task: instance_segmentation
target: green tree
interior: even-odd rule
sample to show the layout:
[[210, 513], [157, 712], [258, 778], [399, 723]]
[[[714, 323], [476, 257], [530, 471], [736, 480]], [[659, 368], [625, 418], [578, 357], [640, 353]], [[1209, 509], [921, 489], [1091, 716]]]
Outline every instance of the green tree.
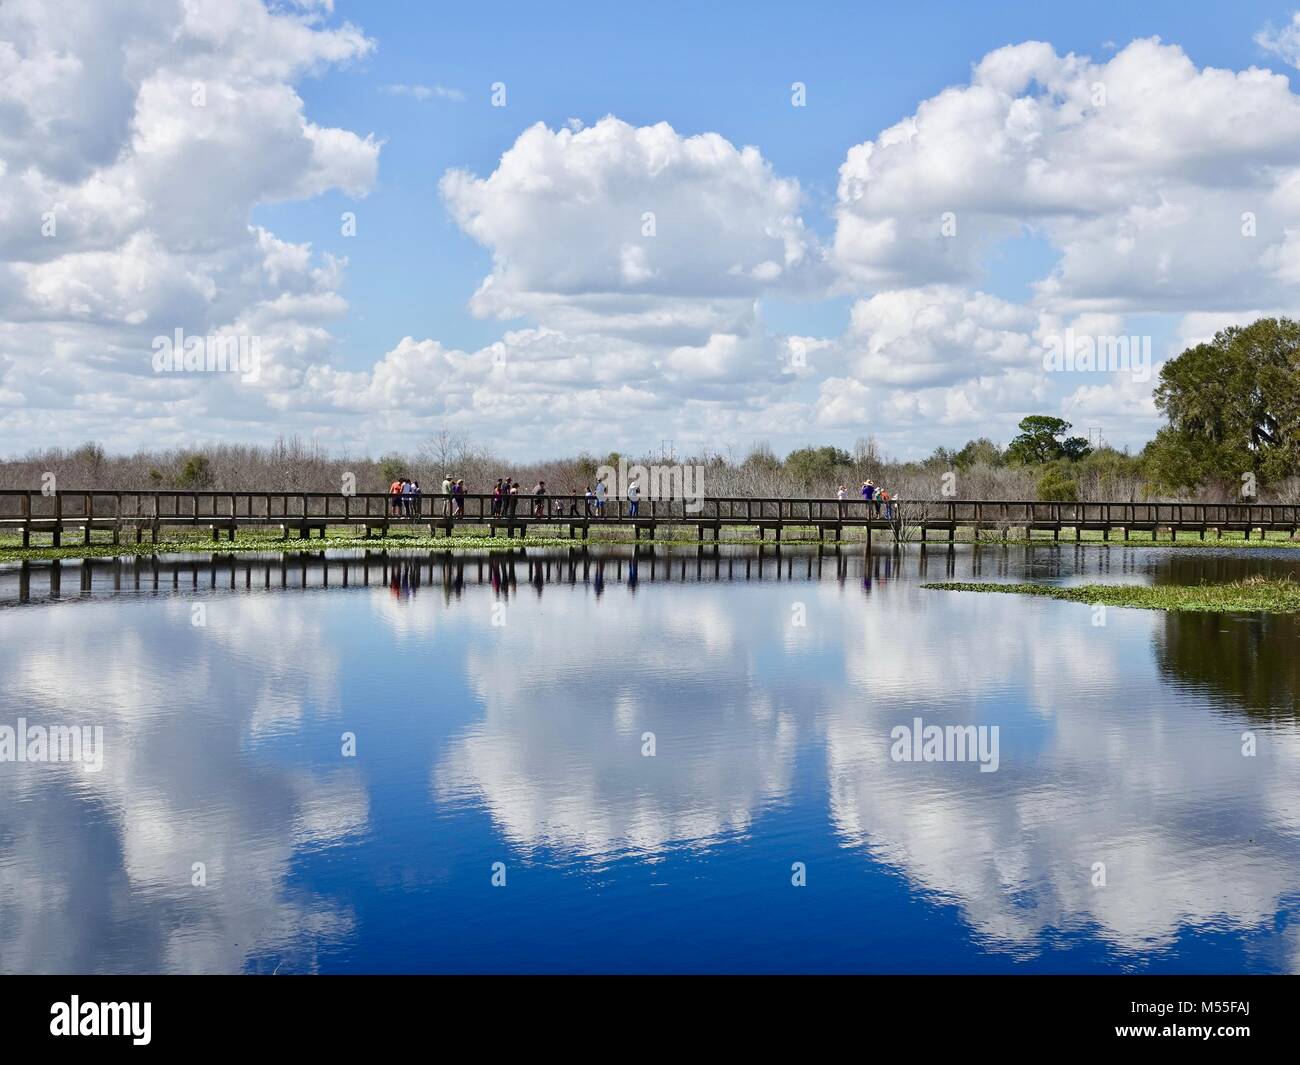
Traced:
[[1050, 502], [1072, 502], [1078, 500], [1078, 483], [1056, 463], [1044, 469], [1037, 483], [1037, 493], [1039, 501]]
[[400, 456], [389, 455], [381, 458], [379, 462], [380, 473], [383, 480], [383, 490], [387, 490], [392, 483], [406, 476], [406, 463]]
[[1192, 346], [1162, 366], [1154, 403], [1169, 421], [1146, 450], [1152, 476], [1163, 488], [1192, 488], [1210, 480], [1235, 481], [1249, 471], [1266, 484], [1300, 472], [1300, 323], [1286, 318], [1267, 318], [1244, 327], [1234, 326], [1218, 332], [1212, 340]]
[[781, 462], [766, 441], [755, 442], [741, 465], [764, 472], [772, 472], [781, 468]]
[[1077, 460], [1089, 454], [1091, 449], [1086, 439], [1081, 437], [1067, 437], [1071, 424], [1059, 418], [1042, 415], [1033, 415], [1022, 419], [1018, 425], [1020, 432], [1007, 448], [1006, 457], [1010, 463], [1022, 465], [1037, 465], [1061, 459]]
[[209, 459], [201, 454], [193, 454], [187, 458], [180, 473], [176, 479], [177, 486], [182, 489], [199, 490], [210, 488], [214, 480]]
[[830, 446], [801, 448], [793, 451], [787, 456], [785, 464], [786, 470], [806, 487], [834, 479], [839, 468], [849, 466], [852, 462], [852, 457], [844, 450]]
[[994, 441], [984, 437], [969, 441], [952, 456], [952, 464], [959, 469], [965, 469], [978, 464], [993, 466], [1002, 466], [1007, 459], [1003, 451]]

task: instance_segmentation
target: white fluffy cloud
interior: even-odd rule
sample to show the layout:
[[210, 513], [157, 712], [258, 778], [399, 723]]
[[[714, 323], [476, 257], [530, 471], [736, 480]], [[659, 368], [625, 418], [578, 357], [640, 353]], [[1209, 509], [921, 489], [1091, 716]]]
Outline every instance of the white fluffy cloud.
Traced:
[[227, 379], [150, 376], [153, 338], [180, 329], [191, 335], [255, 332], [263, 342], [263, 391], [285, 386], [296, 369], [320, 358], [331, 342], [325, 325], [346, 307], [337, 293], [341, 264], [249, 224], [257, 205], [309, 197], [334, 187], [357, 197], [368, 192], [376, 173], [380, 146], [371, 138], [308, 120], [291, 81], [310, 70], [366, 56], [374, 44], [353, 26], [325, 27], [317, 4], [270, 11], [258, 0], [187, 0], [120, 7], [18, 0], [0, 7], [0, 350], [0, 395], [7, 438], [32, 442], [51, 409], [76, 409], [78, 429], [123, 445], [147, 443], [181, 423], [215, 427], [268, 410], [274, 404]]
[[1283, 76], [1255, 68], [1240, 72], [1197, 67], [1179, 47], [1139, 39], [1104, 63], [1055, 52], [1048, 43], [1032, 42], [998, 49], [976, 64], [969, 85], [952, 88], [922, 103], [915, 113], [873, 139], [850, 150], [840, 172], [835, 256], [849, 275], [877, 286], [977, 280], [996, 243], [1032, 231], [1044, 236], [1061, 256], [1052, 274], [1038, 282], [1040, 298], [1053, 306], [1145, 311], [1233, 308], [1294, 283], [1300, 218], [1300, 100]]
[[507, 317], [529, 314], [550, 325], [589, 324], [592, 318], [618, 318], [623, 328], [659, 334], [678, 326], [694, 333], [735, 316], [735, 307], [772, 288], [799, 285], [815, 273], [820, 256], [799, 215], [800, 191], [796, 181], [777, 177], [755, 147], [738, 148], [714, 133], [683, 137], [665, 123], [638, 128], [608, 116], [589, 128], [552, 130], [539, 123], [524, 131], [485, 180], [455, 170], [443, 177], [442, 192], [453, 215], [466, 232], [493, 252], [493, 269], [470, 303], [477, 314]]
[[[338, 190], [362, 197], [375, 183], [380, 146], [373, 137], [314, 124], [293, 86], [302, 75], [369, 56], [376, 44], [317, 1], [266, 6], [259, 0], [161, 0], [126, 11], [19, 0], [0, 6], [0, 412], [7, 446], [38, 439], [53, 409], [67, 432], [126, 448], [181, 434], [265, 439], [288, 427], [363, 450], [396, 442], [369, 437], [374, 413], [420, 395], [420, 406], [391, 430], [412, 439], [444, 422], [481, 434], [482, 416], [501, 416], [495, 444], [519, 455], [579, 446], [644, 447], [612, 414], [637, 412], [685, 448], [745, 443], [756, 434], [791, 444], [870, 431], [904, 454], [970, 435], [1006, 436], [1025, 412], [1056, 409], [1123, 418], [1137, 443], [1155, 424], [1147, 395], [1132, 382], [1044, 375], [1043, 341], [1066, 327], [1123, 334], [1165, 329], [1160, 358], [1209, 323], [1243, 320], [1257, 307], [1293, 307], [1300, 275], [1300, 98], [1277, 73], [1200, 68], [1177, 46], [1139, 39], [1101, 62], [1034, 41], [995, 50], [974, 64], [969, 81], [920, 102], [913, 114], [845, 153], [827, 243], [805, 225], [800, 183], [776, 172], [757, 147], [618, 120], [525, 126], [486, 177], [454, 169], [440, 179], [441, 205], [491, 260], [467, 310], [507, 323], [499, 340], [469, 352], [395, 327], [390, 349], [367, 365], [339, 366], [334, 330], [349, 308], [340, 294], [344, 263], [250, 224], [255, 206]], [[150, 373], [150, 341], [179, 327], [192, 334], [258, 335], [264, 368], [256, 382]], [[764, 303], [834, 295], [854, 300], [842, 335], [784, 337], [763, 320]], [[1027, 236], [1050, 256], [1022, 300], [1007, 299], [997, 264]], [[1290, 58], [1300, 21], [1258, 37], [1267, 52]], [[442, 94], [430, 86], [388, 84], [388, 93], [419, 98]]]

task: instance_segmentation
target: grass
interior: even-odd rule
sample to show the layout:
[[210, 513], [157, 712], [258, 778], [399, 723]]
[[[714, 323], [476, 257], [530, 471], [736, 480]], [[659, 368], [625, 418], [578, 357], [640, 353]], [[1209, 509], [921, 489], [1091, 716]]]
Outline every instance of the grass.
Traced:
[[[90, 545], [69, 544], [56, 548], [48, 545], [23, 548], [19, 536], [0, 535], [0, 562], [203, 552], [293, 551], [333, 549], [506, 550], [521, 547], [574, 546], [584, 541], [530, 534], [526, 539], [489, 538], [485, 527], [466, 528], [456, 536], [431, 538], [426, 535], [399, 532], [367, 540], [340, 529], [323, 538], [281, 540], [278, 534], [241, 531], [235, 541], [212, 541], [205, 531], [172, 536], [156, 544], [112, 543], [101, 529]], [[1154, 537], [1151, 533], [1134, 531], [1126, 542], [1117, 537], [1104, 541], [1100, 532], [1086, 531], [1078, 544], [1091, 547], [1237, 548], [1300, 548], [1300, 540], [1293, 540], [1284, 532], [1261, 540], [1256, 534], [1248, 542], [1240, 531], [1225, 533], [1222, 538], [1201, 540], [1197, 534], [1185, 533], [1176, 540]], [[956, 543], [967, 546], [1055, 546], [1049, 534], [1002, 539], [997, 533], [986, 529], [978, 540], [971, 539], [969, 530], [960, 530]], [[632, 544], [631, 527], [595, 528], [588, 544]], [[691, 535], [668, 536], [669, 525], [663, 524], [653, 542], [659, 545], [698, 545], [692, 526], [681, 526]], [[790, 525], [784, 530], [782, 544], [819, 543], [814, 528]], [[847, 529], [842, 546], [865, 545], [865, 532]], [[721, 543], [740, 546], [764, 543], [754, 536], [726, 538]], [[1075, 545], [1074, 538], [1063, 535], [1058, 545], [1062, 547]], [[929, 541], [932, 548], [947, 547], [946, 539]], [[876, 542], [886, 544], [891, 541], [877, 531]], [[805, 535], [796, 535], [804, 527]]]
[[1164, 611], [1300, 613], [1300, 585], [1287, 577], [1278, 579], [1255, 576], [1228, 583], [1189, 585], [1087, 585], [1067, 587], [1029, 583], [949, 582], [923, 584], [926, 589], [966, 592], [989, 592], [1035, 596], [1081, 603]]
[[[366, 538], [350, 534], [333, 534], [323, 537], [282, 539], [277, 535], [240, 532], [235, 541], [213, 541], [208, 535], [176, 536], [154, 543], [146, 541], [139, 544], [124, 541], [116, 545], [107, 539], [97, 539], [87, 546], [81, 543], [22, 548], [20, 537], [0, 536], [0, 562], [146, 556], [182, 553], [291, 552], [333, 549], [392, 550], [474, 550], [504, 551], [526, 547], [570, 547], [582, 545], [633, 545], [632, 537], [576, 539], [543, 536], [532, 533], [526, 538], [489, 537], [485, 528], [459, 535], [431, 537], [412, 533]], [[659, 546], [713, 544], [713, 540], [699, 541], [694, 537], [674, 538], [664, 535], [662, 527], [653, 543]], [[720, 543], [732, 545], [756, 545], [762, 542], [757, 538], [723, 538]], [[814, 539], [806, 541], [787, 536], [782, 543], [818, 542]]]
[[[1109, 547], [1163, 547], [1212, 549], [1224, 547], [1256, 549], [1261, 547], [1276, 548], [1300, 548], [1300, 539], [1293, 540], [1288, 532], [1266, 533], [1263, 539], [1254, 532], [1248, 541], [1242, 532], [1225, 532], [1220, 539], [1209, 535], [1203, 541], [1197, 532], [1182, 532], [1173, 540], [1166, 531], [1158, 537], [1147, 531], [1131, 531], [1129, 540], [1124, 540], [1116, 533], [1108, 540], [1103, 540], [1101, 531], [1087, 530], [1077, 542], [1067, 531], [1063, 531], [1059, 541], [1060, 546], [1071, 546], [1078, 542], [1086, 546]], [[978, 542], [986, 546], [1014, 546], [1055, 544], [1048, 533], [1040, 532], [1030, 538], [1020, 536], [1003, 539], [995, 532], [985, 529]]]

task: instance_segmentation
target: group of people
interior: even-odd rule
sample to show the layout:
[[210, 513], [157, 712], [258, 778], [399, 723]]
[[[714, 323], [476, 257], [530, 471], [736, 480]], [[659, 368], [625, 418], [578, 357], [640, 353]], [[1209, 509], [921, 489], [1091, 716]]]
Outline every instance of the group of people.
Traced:
[[[861, 483], [860, 495], [866, 503], [868, 511], [874, 510], [875, 516], [889, 520], [893, 519], [894, 512], [893, 497], [882, 487], [877, 486], [869, 479]], [[841, 518], [846, 516], [847, 508], [845, 504], [849, 496], [849, 491], [845, 485], [841, 484], [838, 489], [837, 496], [839, 503], [839, 514]]]
[[[593, 488], [589, 483], [581, 493], [571, 484], [568, 491], [569, 503], [568, 516], [589, 516], [604, 517], [606, 510], [608, 490], [604, 480], [597, 480]], [[521, 484], [507, 477], [498, 478], [491, 494], [490, 515], [512, 518], [516, 515]], [[548, 516], [547, 500], [548, 494], [545, 480], [539, 480], [531, 493], [531, 513], [534, 518]], [[640, 490], [635, 478], [628, 488], [629, 514], [636, 517], [638, 511]], [[578, 511], [579, 498], [583, 501], [583, 515]]]
[[418, 500], [421, 494], [421, 490], [417, 481], [405, 478], [399, 478], [391, 483], [389, 493], [392, 498], [391, 503], [391, 510], [394, 515], [410, 517], [418, 515], [419, 511]]
[[[419, 499], [422, 494], [418, 481], [401, 477], [390, 485], [391, 507], [393, 515], [411, 517], [420, 515]], [[586, 516], [605, 517], [608, 489], [605, 480], [596, 480], [594, 487], [587, 485], [581, 494], [571, 485], [569, 489], [569, 516], [579, 516], [578, 501], [582, 497]], [[519, 481], [506, 477], [498, 478], [491, 494], [490, 513], [492, 517], [515, 518], [522, 487]], [[860, 495], [877, 517], [892, 521], [894, 514], [894, 500], [888, 492], [868, 479], [861, 484]], [[463, 479], [454, 479], [447, 475], [442, 481], [442, 494], [446, 500], [446, 515], [450, 518], [463, 517], [466, 490]], [[536, 517], [549, 516], [546, 502], [548, 495], [545, 480], [539, 480], [531, 493], [531, 516]], [[627, 486], [628, 517], [639, 517], [640, 486], [634, 477]], [[840, 517], [846, 517], [849, 489], [841, 483], [837, 492]]]
[[[391, 512], [394, 516], [421, 517], [419, 503], [421, 491], [417, 480], [399, 477], [390, 484]], [[521, 483], [509, 477], [497, 479], [491, 494], [490, 513], [492, 517], [515, 518], [522, 489]], [[604, 517], [606, 510], [608, 490], [605, 480], [597, 480], [592, 488], [590, 484], [580, 493], [571, 485], [569, 489], [569, 516], [579, 516], [578, 499], [583, 498], [585, 516]], [[451, 518], [463, 517], [466, 491], [463, 479], [447, 476], [442, 481], [442, 495], [446, 499], [445, 514]], [[548, 493], [545, 480], [539, 480], [531, 493], [531, 516], [542, 517], [549, 515], [546, 504]], [[629, 516], [638, 517], [640, 495], [639, 485], [634, 478], [628, 487]]]

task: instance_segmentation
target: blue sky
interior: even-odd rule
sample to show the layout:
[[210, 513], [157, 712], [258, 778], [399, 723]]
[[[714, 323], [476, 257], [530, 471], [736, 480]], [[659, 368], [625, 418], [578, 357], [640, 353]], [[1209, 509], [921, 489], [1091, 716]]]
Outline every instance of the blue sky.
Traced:
[[[589, 124], [609, 113], [637, 126], [666, 121], [682, 134], [716, 131], [736, 144], [756, 144], [781, 174], [797, 177], [808, 197], [803, 217], [824, 234], [832, 230], [836, 173], [848, 145], [870, 138], [914, 110], [916, 103], [969, 78], [971, 64], [995, 48], [1028, 40], [1050, 41], [1058, 50], [1104, 57], [1132, 39], [1155, 36], [1180, 44], [1200, 64], [1238, 69], [1274, 61], [1251, 38], [1256, 28], [1289, 21], [1287, 4], [1242, 2], [1229, 11], [1217, 3], [928, 3], [923, 5], [759, 2], [735, 6], [688, 3], [544, 5], [508, 2], [493, 5], [490, 30], [474, 5], [337, 0], [337, 17], [355, 21], [379, 42], [372, 60], [300, 84], [309, 114], [324, 124], [374, 132], [385, 141], [379, 180], [360, 210], [369, 240], [347, 241], [339, 235], [336, 214], [351, 207], [347, 197], [261, 208], [258, 214], [281, 236], [349, 256], [347, 295], [356, 305], [347, 320], [345, 349], [361, 366], [405, 334], [437, 336], [458, 347], [481, 347], [500, 336], [501, 323], [477, 320], [464, 309], [491, 258], [452, 223], [437, 194], [437, 180], [452, 166], [487, 175], [524, 126], [540, 120], [555, 129], [575, 117]], [[1055, 258], [1039, 241], [1028, 239], [1005, 249], [989, 262], [988, 291], [1017, 300]], [[845, 327], [848, 300], [770, 302], [769, 319], [775, 328], [831, 335]], [[382, 90], [393, 83], [439, 85], [465, 93], [465, 100], [396, 98]], [[797, 80], [809, 85], [809, 107], [790, 108], [790, 85]], [[490, 85], [503, 80], [509, 89], [507, 108], [490, 106]]]
[[[1122, 446], [1139, 447], [1161, 423], [1149, 396], [1159, 361], [1224, 326], [1293, 307], [1300, 269], [1300, 98], [1289, 85], [1300, 57], [1300, 25], [1291, 6], [1265, 3], [794, 5], [405, 4], [390, 0], [146, 0], [90, 10], [69, 0], [16, 0], [0, 9], [0, 37], [13, 43], [0, 86], [0, 441], [5, 451], [98, 439], [112, 450], [301, 435], [352, 453], [414, 447], [444, 426], [524, 459], [579, 449], [643, 451], [670, 437], [691, 451], [879, 440], [890, 453], [912, 457], [983, 434], [1005, 442], [1026, 413], [1058, 413]], [[152, 353], [179, 328], [188, 336], [254, 338], [260, 361], [257, 377], [160, 372]], [[1101, 351], [1121, 336], [1149, 342], [1156, 367], [1047, 368], [1042, 352], [1067, 334]], [[793, 83], [806, 85], [806, 106], [792, 106]], [[505, 84], [506, 106], [492, 106], [492, 84]]]

